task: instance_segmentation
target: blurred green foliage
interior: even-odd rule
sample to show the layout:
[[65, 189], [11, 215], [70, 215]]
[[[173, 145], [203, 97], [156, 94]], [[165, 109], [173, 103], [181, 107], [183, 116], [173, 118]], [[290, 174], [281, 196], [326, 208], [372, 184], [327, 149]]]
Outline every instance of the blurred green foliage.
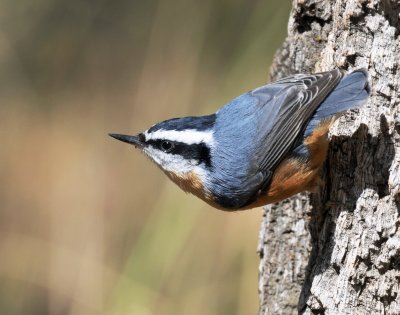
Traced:
[[258, 307], [257, 281], [258, 259], [256, 253], [258, 230], [261, 214], [259, 210], [237, 213], [222, 213], [184, 193], [166, 179], [162, 173], [131, 148], [106, 137], [107, 132], [136, 133], [159, 121], [173, 116], [198, 115], [212, 112], [232, 98], [267, 81], [268, 69], [275, 51], [284, 39], [290, 5], [289, 1], [225, 0], [76, 1], [56, 0], [17, 1], [3, 0], [0, 4], [0, 135], [2, 146], [0, 153], [0, 314], [85, 314], [117, 315], [222, 314], [255, 314]]

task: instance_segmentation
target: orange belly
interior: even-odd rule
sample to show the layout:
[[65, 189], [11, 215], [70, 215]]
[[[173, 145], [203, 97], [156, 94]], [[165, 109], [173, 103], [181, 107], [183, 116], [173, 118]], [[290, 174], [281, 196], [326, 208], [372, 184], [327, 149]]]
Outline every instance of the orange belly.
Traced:
[[165, 171], [166, 175], [176, 184], [183, 190], [188, 193], [190, 193], [196, 196], [204, 201], [213, 207], [222, 210], [227, 210], [222, 207], [217, 203], [214, 200], [213, 196], [209, 195], [204, 189], [204, 187], [198, 175], [194, 172], [190, 172], [183, 175], [179, 176], [171, 172]]
[[275, 171], [268, 189], [256, 201], [239, 210], [244, 210], [264, 205], [281, 201], [303, 191], [315, 191], [321, 182], [320, 175], [320, 171], [325, 161], [329, 145], [328, 134], [329, 128], [335, 119], [331, 119], [326, 121], [317, 127], [314, 131], [304, 142], [308, 147], [310, 154], [310, 159], [304, 160], [294, 157], [290, 157], [284, 160]]

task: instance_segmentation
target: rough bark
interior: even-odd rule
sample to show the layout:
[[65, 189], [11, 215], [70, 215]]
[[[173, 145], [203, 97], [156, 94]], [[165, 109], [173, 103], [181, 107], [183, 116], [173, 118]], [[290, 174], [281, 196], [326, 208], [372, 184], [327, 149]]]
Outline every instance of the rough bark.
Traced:
[[400, 108], [399, 104], [400, 82], [400, 2], [388, 0], [295, 0], [289, 21], [288, 36], [281, 49], [277, 52], [270, 79], [274, 80], [293, 73], [326, 71], [336, 67], [347, 70], [365, 66], [369, 70], [372, 92], [369, 102], [358, 112], [350, 113], [340, 119], [331, 130], [331, 145], [324, 175], [325, 183], [318, 193], [310, 195], [300, 195], [276, 205], [265, 207], [259, 245], [260, 261], [260, 314], [400, 314], [400, 143]]

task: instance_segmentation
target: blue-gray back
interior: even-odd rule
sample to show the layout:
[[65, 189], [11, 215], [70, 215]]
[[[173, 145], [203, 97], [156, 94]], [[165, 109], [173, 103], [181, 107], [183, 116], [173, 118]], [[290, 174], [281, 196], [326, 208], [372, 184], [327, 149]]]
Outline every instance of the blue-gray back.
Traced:
[[[357, 74], [347, 76], [338, 84], [343, 75], [338, 69], [313, 75], [295, 75], [259, 88], [238, 97], [220, 109], [217, 113], [214, 128], [214, 136], [216, 143], [212, 156], [212, 165], [215, 169], [213, 178], [207, 186], [217, 198], [218, 202], [227, 208], [239, 208], [248, 204], [267, 188], [270, 182], [273, 172], [282, 160], [289, 155], [298, 140], [303, 138], [306, 132], [310, 133], [319, 121], [325, 117], [353, 107], [354, 103], [361, 104], [365, 99], [364, 93], [366, 78], [366, 72], [360, 71], [362, 78]], [[359, 92], [347, 91], [348, 83], [352, 88], [357, 88]], [[322, 103], [326, 103], [322, 109], [317, 109]], [[357, 85], [358, 80], [364, 81]], [[338, 85], [338, 90], [334, 89]]]

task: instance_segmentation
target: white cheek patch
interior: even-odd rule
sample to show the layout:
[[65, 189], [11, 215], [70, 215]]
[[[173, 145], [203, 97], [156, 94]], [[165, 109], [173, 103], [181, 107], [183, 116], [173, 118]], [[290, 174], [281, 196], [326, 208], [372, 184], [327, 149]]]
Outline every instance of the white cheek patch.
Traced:
[[163, 168], [164, 165], [168, 164], [169, 156], [166, 154], [162, 154], [164, 153], [159, 150], [155, 149], [149, 146], [143, 148], [143, 152], [152, 160], [158, 165]]
[[164, 170], [175, 173], [183, 174], [188, 172], [192, 170], [193, 166], [191, 162], [178, 155], [169, 154], [157, 149], [150, 147], [143, 148], [143, 152], [147, 155], [160, 167]]
[[172, 141], [181, 142], [189, 145], [194, 144], [204, 143], [210, 147], [214, 146], [214, 139], [212, 131], [202, 131], [191, 129], [181, 131], [173, 130], [165, 130], [161, 129], [150, 133], [146, 130], [144, 133], [146, 141], [151, 140], [168, 140]]
[[157, 165], [163, 170], [174, 174], [180, 177], [184, 177], [190, 173], [196, 174], [199, 179], [204, 187], [204, 189], [207, 189], [208, 182], [207, 171], [205, 170], [203, 165], [199, 165], [197, 160], [190, 160], [186, 159], [179, 155], [169, 154], [150, 146], [148, 146], [143, 148], [143, 152]]

